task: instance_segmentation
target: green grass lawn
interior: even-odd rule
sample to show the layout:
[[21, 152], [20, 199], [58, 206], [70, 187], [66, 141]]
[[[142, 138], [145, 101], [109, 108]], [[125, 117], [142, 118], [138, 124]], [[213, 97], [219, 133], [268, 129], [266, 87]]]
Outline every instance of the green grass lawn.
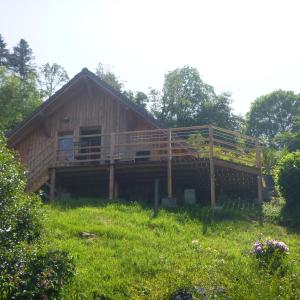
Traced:
[[[210, 299], [300, 299], [300, 235], [296, 232], [289, 232], [286, 228], [270, 223], [260, 224], [257, 211], [253, 209], [226, 209], [222, 211], [216, 211], [214, 217], [208, 208], [196, 206], [187, 208], [183, 207], [167, 210], [161, 209], [157, 218], [152, 218], [153, 210], [136, 203], [120, 203], [89, 199], [74, 200], [57, 200], [54, 204], [46, 206], [45, 248], [68, 250], [74, 258], [76, 265], [76, 275], [72, 283], [63, 291], [64, 299], [168, 299], [175, 290], [182, 288], [190, 289], [199, 288], [194, 293], [195, 299], [204, 299], [203, 292]], [[277, 274], [271, 275], [257, 267], [250, 253], [253, 243], [261, 234], [284, 241], [290, 248], [288, 259], [288, 270], [285, 276]], [[81, 237], [82, 231], [96, 234], [95, 238], [86, 239]]]

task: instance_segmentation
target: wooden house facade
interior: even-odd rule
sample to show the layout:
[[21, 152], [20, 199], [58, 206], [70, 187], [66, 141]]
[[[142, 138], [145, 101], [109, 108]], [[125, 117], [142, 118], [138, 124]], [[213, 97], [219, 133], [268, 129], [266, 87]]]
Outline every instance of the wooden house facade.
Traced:
[[262, 199], [261, 163], [259, 142], [253, 138], [234, 132], [209, 125], [183, 128], [167, 128], [152, 116], [143, 108], [135, 104], [112, 88], [87, 69], [83, 69], [14, 130], [8, 134], [8, 144], [20, 154], [20, 158], [28, 170], [28, 192], [36, 192], [42, 187], [48, 186], [50, 199], [63, 192], [89, 195], [95, 192], [111, 199], [119, 197], [128, 197], [133, 190], [137, 193], [148, 191], [148, 197], [153, 197], [151, 187], [156, 179], [160, 181], [160, 197], [181, 198], [185, 189], [195, 189], [197, 196], [207, 195], [213, 206], [221, 193], [228, 191], [255, 191], [257, 198]]

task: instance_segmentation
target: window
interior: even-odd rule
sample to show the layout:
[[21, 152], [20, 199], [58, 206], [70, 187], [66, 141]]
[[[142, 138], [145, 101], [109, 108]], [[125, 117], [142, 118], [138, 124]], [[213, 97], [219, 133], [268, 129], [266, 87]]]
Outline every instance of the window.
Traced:
[[80, 159], [82, 160], [86, 159], [100, 159], [101, 145], [101, 128], [97, 127], [84, 127], [80, 129], [80, 138], [79, 143], [80, 153], [85, 153], [88, 155], [81, 155]]
[[74, 159], [73, 150], [73, 132], [61, 132], [59, 133], [58, 134], [58, 156], [59, 160], [66, 160], [70, 161]]

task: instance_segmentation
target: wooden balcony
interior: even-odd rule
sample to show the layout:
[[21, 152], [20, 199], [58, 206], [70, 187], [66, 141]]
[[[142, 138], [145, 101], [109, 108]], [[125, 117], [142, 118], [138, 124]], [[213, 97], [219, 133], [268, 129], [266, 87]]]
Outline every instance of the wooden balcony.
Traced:
[[[181, 165], [188, 166], [188, 168], [198, 168], [206, 169], [209, 176], [212, 207], [216, 203], [215, 188], [215, 173], [216, 167], [225, 170], [235, 170], [241, 174], [251, 174], [252, 178], [257, 177], [258, 191], [258, 199], [262, 201], [261, 158], [260, 144], [257, 139], [235, 132], [210, 125], [179, 128], [172, 128], [138, 131], [118, 132], [107, 134], [99, 134], [64, 137], [59, 137], [55, 140], [50, 141], [43, 151], [32, 161], [28, 163], [29, 175], [29, 185], [33, 186], [38, 185], [46, 180], [50, 170], [52, 186], [50, 194], [54, 195], [55, 179], [55, 171], [71, 169], [75, 172], [91, 167], [101, 169], [108, 170], [109, 190], [109, 199], [114, 198], [115, 170], [122, 170], [122, 176], [126, 177], [130, 169], [141, 170], [138, 172], [147, 172], [155, 165], [166, 169], [167, 192], [168, 197], [172, 198], [172, 187], [173, 181], [172, 170]], [[231, 177], [230, 172], [222, 176]]]
[[[54, 165], [58, 167], [65, 166], [95, 164], [147, 163], [165, 161], [171, 160], [175, 162], [179, 162], [199, 160], [214, 158], [247, 167], [259, 168], [259, 156], [260, 149], [258, 140], [238, 133], [213, 126], [195, 126], [195, 127], [160, 129], [153, 130], [122, 132], [108, 134], [88, 135], [74, 137], [72, 142], [68, 147], [62, 148], [56, 147], [55, 153]], [[60, 145], [59, 140], [63, 138], [58, 138], [56, 145]]]

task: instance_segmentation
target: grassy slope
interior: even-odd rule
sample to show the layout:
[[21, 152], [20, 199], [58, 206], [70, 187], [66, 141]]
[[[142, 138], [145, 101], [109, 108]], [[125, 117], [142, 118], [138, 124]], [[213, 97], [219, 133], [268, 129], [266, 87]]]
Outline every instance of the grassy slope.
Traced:
[[[248, 217], [237, 217], [241, 213], [230, 214], [231, 219], [227, 218], [225, 213], [219, 213], [212, 222], [207, 222], [207, 209], [196, 207], [171, 210], [160, 210], [159, 217], [153, 220], [151, 208], [144, 208], [137, 204], [126, 204], [102, 202], [98, 200], [84, 199], [77, 203], [47, 206], [46, 232], [47, 240], [46, 247], [68, 250], [74, 256], [77, 267], [77, 274], [73, 283], [64, 291], [66, 299], [107, 299], [99, 296], [104, 295], [113, 299], [167, 299], [171, 292], [180, 287], [191, 287], [195, 286], [205, 288], [209, 299], [216, 293], [219, 300], [228, 296], [232, 299], [294, 299], [300, 299], [299, 279], [300, 237], [295, 233], [288, 233], [285, 228], [271, 224], [260, 226], [258, 222]], [[282, 240], [290, 247], [289, 261], [292, 269], [285, 277], [271, 276], [257, 270], [249, 254], [253, 242], [261, 234]], [[96, 233], [98, 238], [87, 240], [80, 237], [82, 231]], [[226, 289], [225, 295], [217, 290], [222, 287]]]

